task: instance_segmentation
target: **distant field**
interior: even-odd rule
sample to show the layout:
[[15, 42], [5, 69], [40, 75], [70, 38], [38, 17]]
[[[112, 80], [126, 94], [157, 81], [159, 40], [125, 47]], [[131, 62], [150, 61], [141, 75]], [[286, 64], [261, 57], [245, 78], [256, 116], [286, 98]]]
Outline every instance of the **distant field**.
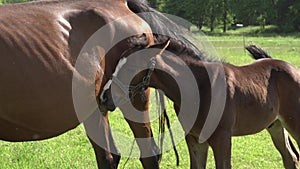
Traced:
[[[80, 169], [84, 168], [89, 169], [96, 168], [96, 161], [91, 147], [84, 133], [83, 127], [79, 126], [74, 130], [55, 138], [44, 141], [35, 142], [17, 143], [0, 142], [0, 169], [39, 169], [44, 168], [55, 169], [68, 168], [72, 169], [76, 168]], [[275, 149], [267, 132], [262, 132], [253, 136], [239, 137], [233, 139], [232, 152], [232, 162], [233, 168], [242, 169], [269, 169], [274, 168], [278, 169], [283, 168], [280, 155]], [[269, 36], [261, 37], [245, 36], [245, 44], [255, 43], [265, 49], [269, 54], [275, 58], [284, 60], [292, 63], [300, 67], [300, 36]], [[208, 38], [211, 42], [219, 55], [224, 57], [226, 61], [238, 65], [242, 65], [253, 61], [243, 49], [244, 44], [243, 40], [243, 36], [209, 36]], [[118, 112], [115, 112], [110, 114], [111, 125], [115, 131], [130, 135], [131, 131], [126, 123]], [[181, 162], [178, 169], [186, 169], [189, 165], [189, 159], [187, 149], [183, 140], [178, 146]], [[164, 153], [161, 165], [162, 169], [176, 168], [174, 152]], [[130, 169], [141, 168], [139, 160], [135, 158], [129, 160], [125, 167]], [[208, 158], [208, 168], [214, 168], [214, 161], [211, 151]], [[155, 106], [151, 105], [151, 115], [155, 116]], [[122, 158], [120, 168], [123, 167], [126, 158]], [[157, 125], [154, 121], [153, 128], [157, 134]], [[172, 111], [171, 104], [168, 104], [168, 112]], [[172, 119], [176, 119], [173, 112]], [[156, 102], [152, 98], [152, 103]], [[132, 146], [129, 143], [128, 147]]]
[[244, 40], [246, 45], [255, 44], [261, 47], [267, 51], [272, 57], [290, 62], [299, 67], [300, 67], [300, 37], [289, 36], [281, 37], [283, 36], [269, 37], [265, 37], [233, 36], [208, 36], [208, 38], [215, 48], [218, 54], [223, 57], [232, 64], [241, 65], [252, 62], [252, 58], [247, 55], [249, 55], [244, 49]]

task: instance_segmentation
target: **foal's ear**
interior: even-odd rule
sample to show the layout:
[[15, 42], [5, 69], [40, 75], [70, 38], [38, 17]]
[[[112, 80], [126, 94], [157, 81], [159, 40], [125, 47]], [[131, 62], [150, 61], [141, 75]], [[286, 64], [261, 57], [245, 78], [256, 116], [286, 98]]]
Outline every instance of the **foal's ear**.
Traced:
[[163, 47], [159, 54], [160, 55], [164, 52], [169, 45], [170, 43], [170, 39], [168, 39], [163, 45]]
[[162, 49], [159, 54], [162, 54], [168, 47], [171, 42], [171, 41], [170, 37], [168, 40], [163, 43], [159, 44], [156, 44], [149, 47], [151, 48], [155, 48]]

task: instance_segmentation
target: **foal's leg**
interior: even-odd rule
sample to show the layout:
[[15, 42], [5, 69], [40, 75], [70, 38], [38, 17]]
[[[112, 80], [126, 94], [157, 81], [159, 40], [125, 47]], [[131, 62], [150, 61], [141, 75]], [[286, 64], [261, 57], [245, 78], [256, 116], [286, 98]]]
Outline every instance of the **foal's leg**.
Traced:
[[223, 130], [225, 131], [216, 131], [208, 140], [208, 142], [212, 149], [214, 154], [216, 166], [216, 169], [230, 169], [231, 167], [231, 132], [229, 131]]
[[[199, 143], [198, 139], [193, 136], [189, 134], [187, 134], [185, 138], [189, 152], [190, 162], [190, 169], [205, 169], [207, 160], [208, 148], [209, 146], [207, 142], [206, 142], [199, 144]], [[177, 115], [179, 114], [180, 108], [180, 107], [175, 104], [173, 105], [174, 109]]]
[[[300, 112], [297, 112], [295, 110], [299, 111], [300, 109], [300, 104], [299, 102], [299, 107], [293, 106], [291, 106], [291, 108], [281, 112], [289, 112], [285, 114], [283, 113], [281, 113], [281, 117], [283, 118], [282, 125], [287, 129], [290, 134], [295, 140], [300, 148], [300, 116]], [[300, 103], [300, 99], [299, 97], [299, 101]], [[293, 112], [294, 110], [295, 112]]]
[[[293, 117], [292, 115], [290, 118], [290, 119], [285, 120], [285, 124], [284, 126], [295, 140], [297, 142], [299, 149], [300, 147], [300, 122], [299, 124], [300, 120], [300, 112], [298, 115]], [[293, 120], [290, 120], [291, 119]]]
[[273, 143], [277, 149], [280, 153], [282, 157], [284, 166], [287, 169], [298, 169], [298, 152], [293, 152], [296, 151], [296, 150], [292, 142], [290, 143], [289, 137], [287, 132], [282, 126], [280, 121], [278, 120], [277, 120], [268, 128], [267, 129], [272, 138]]
[[206, 142], [199, 144], [197, 139], [191, 135], [190, 136], [189, 134], [185, 137], [189, 152], [190, 158], [190, 168], [193, 169], [204, 169], [206, 168], [207, 156], [208, 152], [208, 148], [209, 146], [207, 142]]

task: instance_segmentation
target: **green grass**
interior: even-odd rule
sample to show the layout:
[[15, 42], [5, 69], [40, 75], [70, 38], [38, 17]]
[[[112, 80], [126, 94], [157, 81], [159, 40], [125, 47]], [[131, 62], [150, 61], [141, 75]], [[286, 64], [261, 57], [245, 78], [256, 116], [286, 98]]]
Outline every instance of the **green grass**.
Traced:
[[[75, 129], [55, 138], [43, 141], [18, 143], [13, 143], [0, 141], [0, 169], [42, 169], [46, 168], [53, 169], [69, 168], [88, 169], [96, 168], [96, 160], [92, 149], [81, 125]], [[279, 154], [275, 149], [267, 132], [264, 131], [255, 135], [242, 137], [237, 137], [233, 138], [232, 153], [232, 162], [233, 168], [242, 169], [267, 169], [274, 168], [278, 169], [283, 168], [281, 158]], [[290, 62], [299, 67], [300, 67], [300, 40], [299, 36], [244, 36], [245, 44], [254, 43], [264, 48], [269, 54], [275, 58], [284, 60]], [[253, 61], [243, 49], [244, 44], [242, 35], [226, 36], [217, 35], [219, 36], [207, 36], [219, 55], [225, 58], [229, 62], [238, 65], [244, 65]], [[111, 126], [116, 133], [120, 132], [124, 135], [133, 136], [126, 122], [118, 112], [110, 113]], [[181, 162], [178, 169], [186, 169], [189, 165], [189, 160], [187, 148], [184, 141], [181, 141], [178, 147]], [[175, 157], [173, 151], [164, 154], [161, 164], [162, 169], [176, 168], [175, 163]], [[138, 158], [133, 158], [128, 161], [125, 168], [142, 168]], [[207, 168], [214, 168], [214, 161], [212, 153], [210, 149], [208, 160], [208, 164]], [[172, 105], [168, 103], [168, 111], [172, 117], [172, 123], [176, 118], [172, 109]], [[151, 115], [155, 117], [155, 107], [151, 104]], [[157, 120], [153, 122], [153, 129], [157, 134]], [[120, 168], [122, 168], [127, 158], [121, 158]], [[131, 147], [131, 142], [129, 142], [128, 147]], [[151, 103], [156, 103], [153, 99]]]
[[264, 36], [222, 36], [208, 36], [208, 38], [211, 43], [215, 48], [218, 55], [224, 58], [229, 62], [236, 65], [241, 65], [249, 63], [253, 61], [249, 55], [244, 49], [244, 45], [254, 44], [258, 45], [268, 52], [273, 58], [284, 60], [289, 62], [299, 67], [300, 67], [300, 38], [297, 36]]

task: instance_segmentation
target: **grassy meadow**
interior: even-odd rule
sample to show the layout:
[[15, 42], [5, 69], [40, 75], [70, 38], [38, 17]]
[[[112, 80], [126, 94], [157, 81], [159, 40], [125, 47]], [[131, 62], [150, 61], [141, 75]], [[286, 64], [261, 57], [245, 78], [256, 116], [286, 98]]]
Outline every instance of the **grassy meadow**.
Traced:
[[[60, 136], [48, 140], [35, 142], [13, 143], [0, 141], [0, 169], [62, 169], [76, 168], [81, 169], [91, 169], [96, 168], [96, 162], [93, 150], [84, 132], [83, 126], [81, 124], [79, 127]], [[229, 32], [227, 35], [209, 35], [208, 38], [216, 50], [217, 54], [223, 57], [227, 62], [238, 65], [244, 65], [253, 61], [243, 49], [244, 41], [246, 45], [253, 43], [258, 45], [265, 49], [272, 57], [290, 62], [299, 67], [300, 67], [300, 34], [288, 35], [277, 35], [273, 34], [267, 35], [253, 35], [238, 33]], [[234, 169], [267, 169], [274, 168], [279, 169], [283, 167], [280, 155], [275, 149], [267, 132], [264, 131], [255, 135], [233, 138], [232, 153], [232, 164]], [[186, 169], [189, 165], [189, 160], [187, 148], [183, 140], [177, 146], [180, 156], [180, 166], [176, 168], [176, 161], [173, 151], [164, 154], [161, 163], [161, 169], [167, 169], [171, 168]], [[131, 135], [131, 131], [119, 112], [114, 112], [110, 114], [110, 122], [113, 130], [127, 135]], [[120, 168], [130, 168], [128, 169], [142, 168], [138, 158], [131, 158], [125, 166], [124, 165], [127, 158], [121, 158]], [[210, 149], [207, 168], [215, 168], [213, 156], [211, 150]], [[154, 104], [156, 100], [152, 99], [151, 112], [151, 116], [155, 117], [156, 108]], [[172, 109], [172, 104], [168, 102], [168, 112], [172, 115], [173, 122], [176, 118]], [[157, 120], [153, 120], [153, 130], [157, 133]]]

